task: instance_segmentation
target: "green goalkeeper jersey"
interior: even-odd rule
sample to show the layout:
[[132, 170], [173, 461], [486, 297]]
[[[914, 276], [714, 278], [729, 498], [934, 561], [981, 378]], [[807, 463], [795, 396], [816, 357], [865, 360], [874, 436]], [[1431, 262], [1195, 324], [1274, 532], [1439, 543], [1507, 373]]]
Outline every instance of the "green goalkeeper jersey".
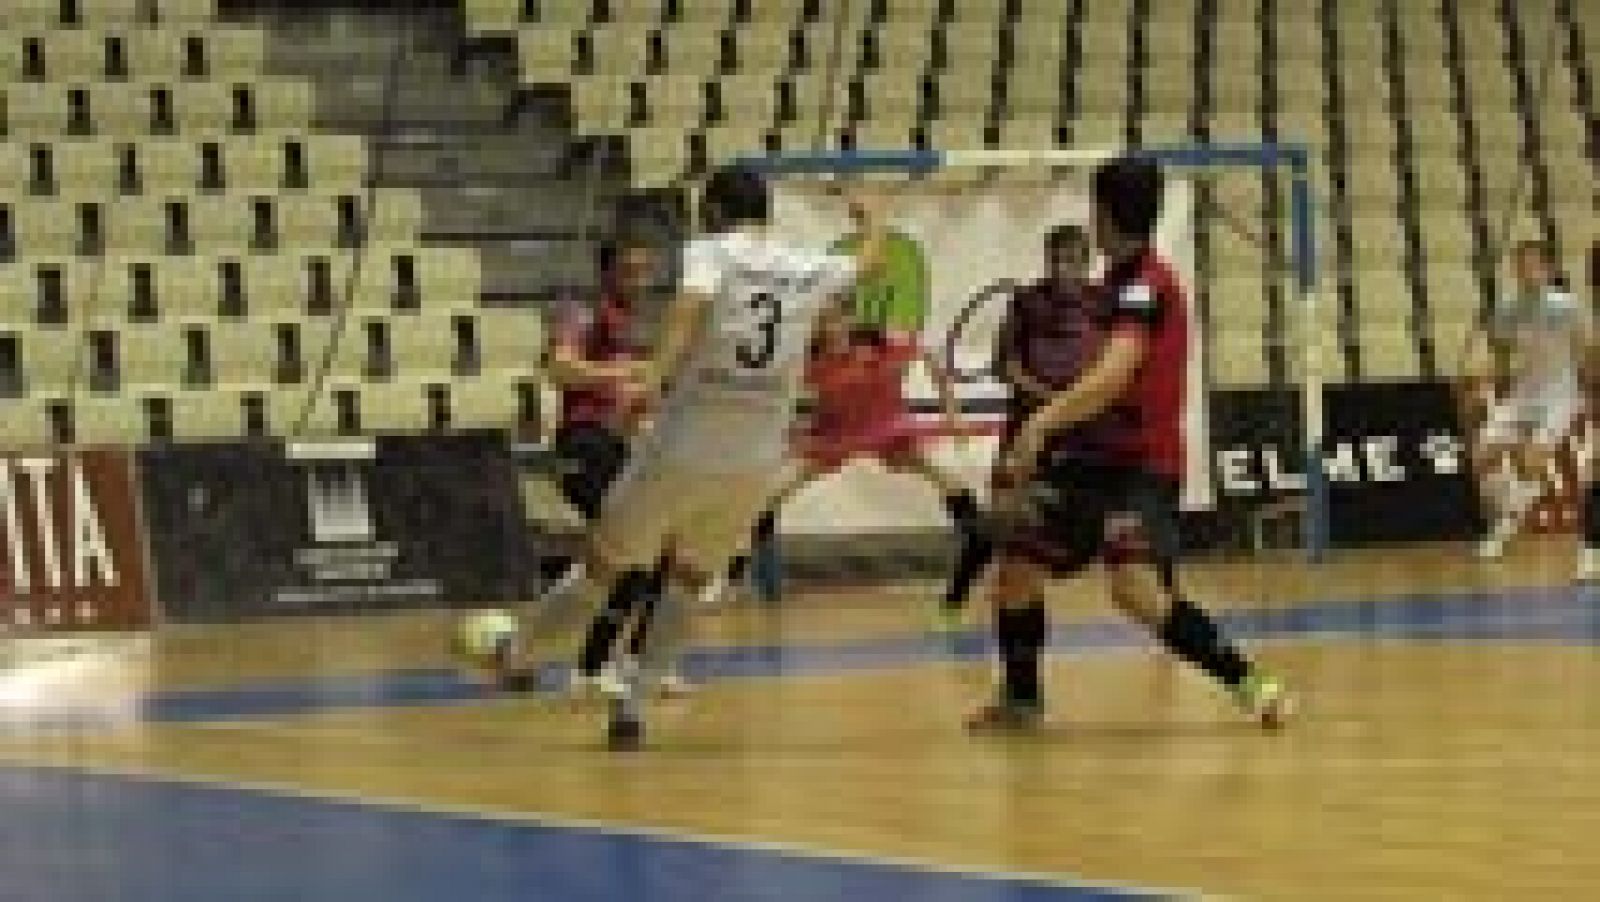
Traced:
[[[886, 236], [883, 261], [875, 274], [858, 281], [854, 289], [853, 318], [859, 324], [918, 334], [926, 321], [930, 305], [928, 269], [924, 251], [917, 240], [897, 230], [890, 230]], [[830, 250], [835, 253], [850, 254], [858, 250], [860, 235], [850, 235], [836, 241]]]

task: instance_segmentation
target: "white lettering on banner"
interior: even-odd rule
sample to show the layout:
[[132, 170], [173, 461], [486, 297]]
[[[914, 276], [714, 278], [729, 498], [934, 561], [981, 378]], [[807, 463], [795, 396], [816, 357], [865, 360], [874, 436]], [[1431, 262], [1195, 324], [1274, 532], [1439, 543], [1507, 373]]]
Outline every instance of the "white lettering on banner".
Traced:
[[0, 460], [0, 490], [3, 494], [5, 529], [11, 565], [13, 593], [21, 595], [30, 591], [32, 582], [24, 540], [20, 508], [12, 477], [12, 468], [9, 461]]
[[24, 471], [30, 484], [37, 529], [35, 533], [38, 538], [47, 587], [53, 590], [61, 588], [63, 577], [57, 540], [55, 533], [53, 511], [49, 494], [48, 475], [55, 465], [55, 461], [48, 459], [25, 459], [17, 462]]
[[1397, 441], [1394, 437], [1373, 437], [1363, 443], [1364, 456], [1370, 478], [1374, 482], [1400, 482], [1406, 478], [1406, 470], [1395, 461], [1395, 456]]
[[1346, 441], [1334, 444], [1324, 460], [1324, 472], [1329, 482], [1360, 482], [1362, 477], [1359, 460], [1352, 445]]
[[1307, 482], [1304, 474], [1285, 467], [1280, 458], [1280, 449], [1274, 446], [1266, 446], [1262, 451], [1267, 477], [1268, 486], [1275, 491], [1296, 492], [1306, 490]]
[[1422, 455], [1431, 462], [1435, 473], [1439, 475], [1456, 475], [1463, 472], [1463, 451], [1461, 442], [1454, 436], [1446, 434], [1435, 434], [1428, 437], [1424, 442], [1422, 448]]
[[74, 459], [70, 464], [72, 487], [72, 530], [75, 586], [88, 586], [96, 576], [106, 585], [117, 585], [118, 576], [110, 545], [81, 463]]
[[[57, 470], [55, 459], [33, 458], [0, 462], [0, 499], [14, 595], [26, 595], [35, 590], [35, 566], [43, 570], [43, 590], [62, 590], [67, 578], [61, 557], [64, 545], [71, 558], [71, 588], [80, 589], [98, 585], [113, 587], [120, 583], [119, 568], [87, 475], [78, 459], [68, 459], [65, 469]], [[68, 481], [68, 523], [64, 535], [59, 535], [51, 493], [51, 474]], [[24, 518], [19, 482], [26, 482], [30, 504], [29, 517]], [[29, 535], [37, 540], [37, 561], [29, 554]], [[59, 618], [60, 611], [46, 614], [46, 619]], [[92, 606], [85, 602], [83, 608], [92, 614]]]
[[1253, 494], [1260, 490], [1260, 483], [1250, 476], [1252, 453], [1250, 448], [1233, 448], [1220, 451], [1218, 455], [1218, 468], [1220, 472], [1220, 480], [1224, 491], [1229, 494]]
[[[1278, 445], [1264, 445], [1256, 448], [1245, 446], [1218, 449], [1215, 453], [1219, 483], [1224, 493], [1233, 496], [1247, 496], [1266, 491], [1291, 493], [1307, 490], [1306, 474], [1290, 464], [1295, 458]], [[1336, 442], [1330, 445], [1322, 459], [1323, 472], [1331, 483], [1401, 483], [1418, 475], [1402, 463], [1407, 446], [1396, 436], [1378, 435]], [[1454, 476], [1465, 473], [1465, 447], [1457, 436], [1438, 432], [1417, 443], [1416, 451], [1425, 464], [1423, 471], [1429, 475]]]

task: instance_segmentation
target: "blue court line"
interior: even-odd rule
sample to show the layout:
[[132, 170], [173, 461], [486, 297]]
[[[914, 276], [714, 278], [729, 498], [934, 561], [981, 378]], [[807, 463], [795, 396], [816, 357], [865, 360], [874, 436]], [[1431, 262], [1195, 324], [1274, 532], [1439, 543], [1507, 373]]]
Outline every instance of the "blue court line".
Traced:
[[1161, 893], [1077, 881], [962, 873], [881, 861], [836, 857], [628, 830], [611, 830], [426, 811], [220, 785], [32, 766], [0, 768], [0, 900], [15, 902], [202, 902], [288, 900], [342, 902], [492, 902], [516, 900], [575, 902], [733, 902], [740, 899], [768, 902], [915, 902], [1068, 902], [1161, 897]]
[[[1275, 609], [1238, 610], [1219, 615], [1225, 630], [1241, 639], [1262, 642], [1319, 636], [1334, 639], [1378, 638], [1417, 641], [1517, 640], [1600, 643], [1600, 605], [1592, 588], [1567, 587], [1440, 595], [1414, 595], [1375, 600], [1327, 601]], [[156, 692], [137, 701], [137, 721], [160, 723], [190, 723], [290, 716], [340, 708], [368, 708], [468, 703], [496, 696], [451, 669], [416, 669], [361, 675], [256, 682], [228, 688]], [[697, 649], [686, 657], [685, 670], [700, 681], [822, 674], [898, 668], [943, 661], [978, 659], [991, 653], [990, 637], [976, 630], [948, 636], [898, 636], [827, 645], [754, 645]], [[1061, 626], [1052, 634], [1053, 653], [1100, 653], [1148, 647], [1150, 640], [1144, 631], [1119, 620]], [[85, 707], [47, 707], [33, 700], [24, 715], [0, 723], [0, 730], [67, 731], [104, 727], [106, 712]], [[565, 667], [551, 666], [539, 673], [540, 689], [553, 692], [563, 684]]]

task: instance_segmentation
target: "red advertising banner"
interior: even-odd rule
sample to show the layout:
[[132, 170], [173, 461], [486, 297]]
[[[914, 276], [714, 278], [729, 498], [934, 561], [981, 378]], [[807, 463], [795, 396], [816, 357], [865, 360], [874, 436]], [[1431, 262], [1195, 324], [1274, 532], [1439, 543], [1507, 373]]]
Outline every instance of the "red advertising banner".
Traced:
[[0, 629], [55, 631], [140, 628], [150, 623], [151, 602], [145, 550], [130, 456], [118, 447], [13, 451], [0, 457]]

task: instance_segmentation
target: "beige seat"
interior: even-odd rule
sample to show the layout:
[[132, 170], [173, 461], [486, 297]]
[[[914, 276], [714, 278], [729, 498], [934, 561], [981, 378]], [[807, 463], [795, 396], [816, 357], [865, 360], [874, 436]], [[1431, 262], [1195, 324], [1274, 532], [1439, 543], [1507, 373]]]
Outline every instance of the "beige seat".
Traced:
[[521, 0], [464, 0], [465, 21], [469, 31], [475, 34], [508, 34], [517, 31], [522, 24], [521, 17]]
[[212, 439], [231, 439], [243, 436], [243, 418], [239, 396], [232, 392], [220, 391], [191, 391], [174, 393], [171, 396], [174, 438], [180, 441]]
[[1213, 330], [1208, 337], [1208, 351], [1206, 361], [1210, 385], [1219, 388], [1246, 388], [1264, 385], [1269, 381], [1264, 333], [1258, 328], [1225, 328]]
[[517, 31], [521, 76], [525, 83], [565, 82], [572, 76], [576, 60], [575, 40], [579, 32], [569, 27], [552, 25], [537, 27], [524, 27]]

